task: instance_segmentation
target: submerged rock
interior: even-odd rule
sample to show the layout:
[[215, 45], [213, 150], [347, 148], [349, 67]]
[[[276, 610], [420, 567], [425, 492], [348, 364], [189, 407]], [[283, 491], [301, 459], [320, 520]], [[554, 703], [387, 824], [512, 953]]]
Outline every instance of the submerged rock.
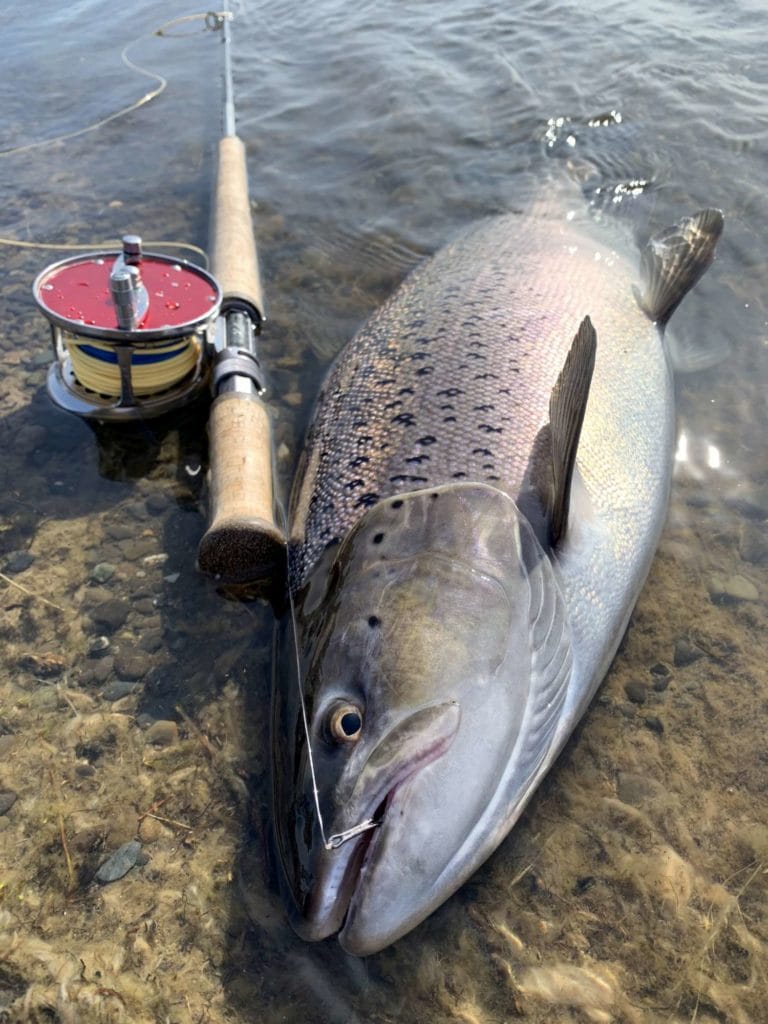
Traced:
[[0, 815], [6, 814], [11, 808], [17, 800], [17, 794], [12, 791], [7, 791], [3, 792], [0, 792]]
[[734, 574], [727, 577], [717, 574], [710, 576], [708, 588], [711, 599], [716, 603], [743, 602], [759, 601], [759, 591], [753, 582], [740, 574]]
[[107, 884], [118, 880], [126, 875], [137, 862], [141, 849], [141, 843], [137, 840], [131, 840], [118, 848], [98, 869], [95, 876], [96, 880], [102, 884]]

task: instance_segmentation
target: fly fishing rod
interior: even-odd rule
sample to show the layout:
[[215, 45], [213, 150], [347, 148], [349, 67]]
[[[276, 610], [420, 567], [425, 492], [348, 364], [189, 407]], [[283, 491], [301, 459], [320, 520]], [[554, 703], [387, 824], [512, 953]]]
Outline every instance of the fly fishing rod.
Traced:
[[190, 402], [209, 386], [213, 397], [210, 415], [209, 525], [198, 550], [198, 568], [224, 583], [253, 584], [282, 576], [285, 560], [284, 536], [275, 522], [271, 428], [256, 345], [264, 318], [263, 297], [250, 211], [245, 146], [236, 133], [232, 77], [230, 10], [206, 15], [206, 27], [221, 31], [224, 57], [224, 100], [223, 137], [219, 140], [211, 232], [212, 274], [187, 261], [144, 251], [139, 235], [125, 235], [121, 251], [97, 252], [60, 261], [46, 268], [33, 283], [34, 298], [51, 326], [54, 360], [47, 375], [47, 389], [55, 405], [95, 422], [121, 422], [164, 415]]

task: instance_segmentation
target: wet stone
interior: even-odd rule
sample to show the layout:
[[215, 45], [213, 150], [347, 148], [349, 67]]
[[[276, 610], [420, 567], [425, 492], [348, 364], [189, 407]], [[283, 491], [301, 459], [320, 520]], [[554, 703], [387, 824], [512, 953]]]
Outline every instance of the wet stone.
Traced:
[[178, 740], [178, 726], [174, 721], [166, 720], [157, 720], [150, 726], [145, 735], [145, 742], [156, 746], [165, 747], [174, 745]]
[[138, 538], [130, 539], [119, 542], [120, 549], [125, 560], [131, 562], [136, 561], [156, 551], [157, 545], [157, 540], [153, 537], [140, 537]]
[[17, 794], [12, 791], [4, 791], [0, 793], [0, 815], [5, 815], [11, 808], [17, 800]]
[[116, 571], [116, 567], [110, 563], [106, 562], [100, 562], [91, 570], [90, 578], [95, 582], [101, 584], [106, 582], [112, 578]]
[[91, 658], [101, 658], [105, 656], [109, 650], [110, 646], [110, 639], [106, 636], [102, 635], [94, 638], [91, 642], [88, 649], [88, 656]]
[[673, 659], [673, 664], [677, 667], [684, 667], [694, 663], [705, 656], [705, 652], [698, 646], [686, 639], [682, 638], [675, 643]]
[[156, 515], [169, 509], [170, 503], [170, 499], [165, 495], [161, 493], [149, 494], [145, 500], [145, 506], [148, 513], [152, 515]]
[[132, 606], [134, 610], [143, 615], [151, 615], [155, 613], [157, 609], [152, 598], [146, 597], [134, 601]]
[[146, 652], [152, 654], [159, 650], [163, 644], [163, 638], [162, 633], [159, 629], [145, 632], [141, 637], [139, 643], [140, 647]]
[[137, 683], [129, 680], [114, 680], [105, 687], [102, 693], [103, 698], [109, 702], [113, 702], [131, 694], [137, 689]]
[[113, 598], [96, 605], [89, 613], [93, 622], [98, 626], [113, 632], [124, 624], [131, 608], [126, 601], [118, 598]]
[[630, 681], [624, 686], [625, 693], [629, 700], [637, 704], [641, 704], [645, 703], [647, 696], [647, 688], [644, 683], [637, 681]]
[[100, 685], [106, 682], [113, 673], [114, 665], [114, 659], [111, 655], [99, 660], [91, 665], [87, 681], [94, 685]]
[[120, 847], [100, 866], [95, 876], [97, 881], [104, 885], [118, 880], [125, 876], [137, 862], [141, 849], [141, 843], [137, 840], [131, 840]]
[[14, 574], [22, 572], [29, 568], [34, 563], [34, 557], [30, 552], [24, 551], [15, 551], [10, 553], [5, 562], [3, 568], [6, 573], [10, 574]]
[[152, 660], [146, 652], [133, 648], [119, 651], [115, 657], [115, 671], [118, 676], [130, 681], [140, 680], [149, 670], [152, 666]]
[[735, 574], [726, 577], [715, 573], [709, 580], [708, 589], [712, 601], [717, 604], [745, 602], [759, 601], [759, 593], [754, 583], [740, 574]]
[[135, 525], [129, 524], [122, 522], [115, 522], [106, 525], [104, 529], [107, 536], [116, 541], [124, 540], [135, 536]]
[[43, 679], [55, 678], [62, 674], [66, 666], [66, 661], [62, 656], [50, 653], [39, 654], [25, 653], [18, 659], [18, 665], [22, 670], [30, 672], [38, 678]]

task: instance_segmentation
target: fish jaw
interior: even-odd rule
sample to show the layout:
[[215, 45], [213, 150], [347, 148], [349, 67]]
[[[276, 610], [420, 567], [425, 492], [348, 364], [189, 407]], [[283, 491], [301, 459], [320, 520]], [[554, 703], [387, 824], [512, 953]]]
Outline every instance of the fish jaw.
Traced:
[[[292, 923], [298, 934], [309, 942], [322, 939], [341, 931], [349, 906], [364, 878], [368, 859], [391, 824], [390, 810], [395, 806], [400, 790], [413, 783], [418, 774], [447, 751], [459, 727], [460, 710], [454, 702], [421, 709], [391, 729], [372, 752], [360, 775], [353, 795], [332, 824], [333, 830], [330, 836], [316, 835], [312, 885], [308, 891], [301, 912]], [[360, 834], [337, 844], [332, 839], [364, 822], [376, 823]]]
[[[489, 486], [459, 484], [389, 499], [369, 511], [340, 547], [324, 593], [314, 584], [298, 599], [298, 639], [320, 805], [328, 836], [373, 819], [377, 826], [334, 849], [326, 849], [313, 806], [313, 786], [297, 708], [276, 727], [275, 734], [298, 737], [295, 753], [276, 766], [284, 785], [275, 802], [275, 827], [283, 836], [281, 855], [293, 893], [297, 932], [308, 939], [321, 939], [338, 931], [340, 944], [355, 956], [376, 952], [410, 930], [456, 890], [502, 840], [530, 794], [532, 778], [548, 754], [570, 675], [570, 641], [567, 615], [551, 563], [513, 499]], [[360, 706], [365, 721], [360, 742], [343, 750], [322, 738], [327, 709], [341, 697]], [[295, 692], [289, 683], [276, 681], [276, 694]]]

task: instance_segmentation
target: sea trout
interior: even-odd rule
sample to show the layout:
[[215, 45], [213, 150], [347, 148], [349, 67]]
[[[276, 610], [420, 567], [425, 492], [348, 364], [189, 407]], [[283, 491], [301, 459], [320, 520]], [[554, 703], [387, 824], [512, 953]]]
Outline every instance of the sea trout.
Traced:
[[652, 237], [637, 261], [604, 241], [594, 223], [535, 213], [497, 217], [472, 228], [415, 271], [344, 349], [323, 386], [292, 499], [290, 585], [295, 607], [295, 648], [290, 623], [282, 629], [273, 700], [274, 819], [293, 925], [308, 940], [334, 935], [350, 954], [369, 955], [401, 937], [455, 892], [506, 836], [591, 701], [616, 651], [652, 560], [666, 515], [674, 450], [673, 375], [663, 332], [674, 309], [711, 263], [724, 218], [718, 210], [705, 210]]

